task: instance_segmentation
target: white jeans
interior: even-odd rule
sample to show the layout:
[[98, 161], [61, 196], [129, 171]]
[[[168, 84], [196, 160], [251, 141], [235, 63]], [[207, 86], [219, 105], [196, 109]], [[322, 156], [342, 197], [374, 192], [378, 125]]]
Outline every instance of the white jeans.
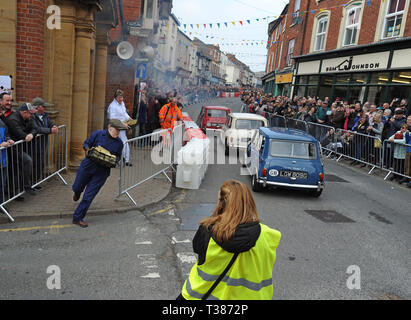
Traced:
[[[123, 148], [123, 149], [122, 153], [126, 163], [130, 161], [130, 153], [129, 144], [125, 144]], [[126, 134], [126, 130], [121, 130], [120, 133], [119, 137], [122, 141], [123, 143], [127, 141], [128, 139]]]

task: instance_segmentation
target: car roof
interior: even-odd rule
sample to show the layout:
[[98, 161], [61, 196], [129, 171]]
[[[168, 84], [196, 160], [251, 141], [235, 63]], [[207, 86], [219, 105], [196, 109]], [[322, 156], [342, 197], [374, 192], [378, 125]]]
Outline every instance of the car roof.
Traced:
[[225, 110], [230, 110], [230, 108], [223, 106], [204, 106], [204, 108], [209, 109]]
[[304, 131], [296, 129], [291, 128], [269, 127], [260, 127], [259, 132], [268, 138], [271, 139], [290, 140], [297, 141], [316, 142], [317, 140], [312, 136]]
[[259, 120], [267, 120], [266, 118], [260, 115], [249, 113], [230, 113], [230, 116], [233, 118], [242, 119]]

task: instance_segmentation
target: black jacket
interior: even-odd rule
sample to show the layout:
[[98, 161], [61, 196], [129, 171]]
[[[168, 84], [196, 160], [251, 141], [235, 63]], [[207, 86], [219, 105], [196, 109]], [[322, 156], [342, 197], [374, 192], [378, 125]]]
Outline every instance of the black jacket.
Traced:
[[193, 241], [193, 249], [195, 253], [199, 255], [198, 259], [199, 259], [198, 265], [204, 264], [206, 258], [206, 254], [210, 238], [213, 237], [214, 241], [226, 251], [233, 253], [239, 253], [248, 251], [255, 246], [255, 244], [259, 237], [261, 232], [261, 227], [259, 222], [252, 222], [250, 223], [242, 224], [237, 227], [233, 237], [225, 242], [220, 242], [215, 239], [212, 234], [212, 225], [208, 230], [202, 226], [200, 226], [195, 235]]
[[20, 140], [24, 140], [27, 135], [31, 133], [34, 137], [38, 132], [38, 130], [32, 118], [28, 120], [24, 120], [19, 111], [17, 111], [12, 113], [9, 117], [6, 118], [6, 124], [9, 130], [10, 136], [15, 142]]
[[56, 125], [52, 120], [50, 120], [47, 113], [44, 113], [42, 118], [42, 120], [38, 114], [34, 114], [32, 117], [32, 121], [33, 120], [36, 127], [38, 135], [39, 134], [51, 134], [51, 128]]

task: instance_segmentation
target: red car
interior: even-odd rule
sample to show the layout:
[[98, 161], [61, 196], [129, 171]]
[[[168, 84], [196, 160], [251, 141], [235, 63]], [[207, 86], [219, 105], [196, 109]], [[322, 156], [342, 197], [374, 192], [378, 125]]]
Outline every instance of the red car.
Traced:
[[229, 108], [222, 106], [203, 106], [197, 120], [197, 124], [205, 133], [207, 128], [210, 129], [221, 129], [221, 126], [226, 123], [227, 117], [230, 112]]

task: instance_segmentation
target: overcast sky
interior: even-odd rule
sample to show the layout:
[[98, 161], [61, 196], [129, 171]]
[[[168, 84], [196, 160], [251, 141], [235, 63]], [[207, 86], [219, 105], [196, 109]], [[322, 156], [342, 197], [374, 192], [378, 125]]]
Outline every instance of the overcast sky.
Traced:
[[[173, 0], [173, 6], [172, 13], [181, 21], [180, 30], [192, 39], [196, 37], [206, 43], [219, 44], [222, 51], [226, 53], [234, 53], [238, 59], [249, 66], [252, 70], [256, 72], [265, 70], [266, 55], [267, 51], [266, 46], [268, 37], [267, 30], [269, 22], [273, 21], [275, 16], [279, 16], [284, 7], [289, 2], [285, 0]], [[216, 24], [220, 22], [220, 28]], [[250, 23], [246, 22], [250, 19]], [[232, 22], [236, 22], [234, 26]], [[210, 22], [212, 26], [210, 29]]]

